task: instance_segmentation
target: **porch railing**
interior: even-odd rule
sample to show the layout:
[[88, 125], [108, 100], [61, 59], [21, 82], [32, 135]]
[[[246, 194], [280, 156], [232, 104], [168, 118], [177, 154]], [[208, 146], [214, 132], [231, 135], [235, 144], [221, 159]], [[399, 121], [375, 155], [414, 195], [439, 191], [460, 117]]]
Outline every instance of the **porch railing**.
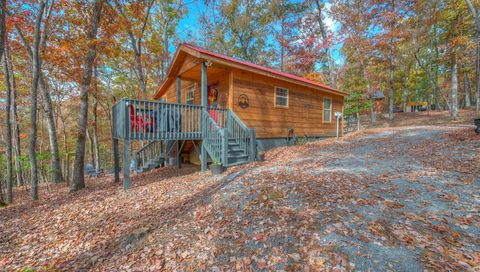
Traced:
[[[113, 106], [113, 113], [114, 137], [119, 139], [134, 140], [145, 140], [149, 141], [158, 140], [179, 140], [202, 139], [201, 130], [202, 107], [198, 105], [183, 104], [129, 99], [123, 99]], [[218, 108], [208, 108], [207, 111], [220, 128], [224, 128], [227, 122], [227, 118], [229, 110]]]
[[[217, 108], [204, 108], [198, 105], [194, 105], [129, 99], [123, 99], [114, 105], [112, 112], [113, 118], [113, 132], [115, 138], [125, 140], [165, 141], [174, 140], [203, 140], [206, 145], [207, 152], [213, 160], [218, 161], [227, 166], [232, 162], [231, 158], [235, 156], [242, 157], [247, 157], [249, 162], [255, 160], [256, 150], [256, 139], [254, 130], [247, 127], [232, 110]], [[141, 152], [136, 156], [143, 156]], [[145, 154], [148, 158], [151, 154]], [[204, 124], [202, 132], [202, 123]]]

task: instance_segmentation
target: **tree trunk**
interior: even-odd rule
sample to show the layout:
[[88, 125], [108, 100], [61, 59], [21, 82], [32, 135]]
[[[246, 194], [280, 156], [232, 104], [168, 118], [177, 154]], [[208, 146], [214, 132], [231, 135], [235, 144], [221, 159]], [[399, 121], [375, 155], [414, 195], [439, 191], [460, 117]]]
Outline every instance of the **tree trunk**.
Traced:
[[6, 185], [7, 189], [6, 196], [6, 202], [9, 204], [13, 202], [13, 174], [12, 167], [13, 169], [12, 158], [12, 148], [11, 118], [10, 116], [11, 112], [11, 95], [10, 72], [8, 67], [7, 54], [5, 51], [4, 64], [4, 78], [6, 94], [6, 100], [5, 131], [6, 155]]
[[[5, 180], [4, 174], [2, 171], [0, 174], [0, 204], [4, 204], [5, 203], [4, 200], [3, 191], [3, 187], [2, 187]], [[3, 130], [0, 130], [0, 140], [4, 141], [5, 139], [4, 140]]]
[[6, 0], [0, 0], [0, 61], [2, 58], [4, 53], [6, 28], [5, 21], [6, 4]]
[[98, 85], [98, 71], [96, 66], [96, 64], [94, 68], [95, 82], [95, 90], [93, 110], [93, 122], [92, 126], [93, 138], [94, 145], [95, 157], [96, 158], [94, 167], [97, 172], [100, 170], [100, 158], [98, 134], [97, 118], [98, 102], [99, 104], [98, 97], [98, 92], [99, 94]]
[[[371, 87], [370, 81], [366, 67], [365, 62], [362, 55], [360, 51], [357, 46], [356, 51], [360, 59], [360, 63], [363, 77], [367, 85], [367, 93], [369, 96], [373, 96], [374, 94]], [[376, 111], [374, 103], [372, 103], [372, 105], [370, 109], [370, 114], [371, 122], [374, 123], [376, 122]]]
[[470, 89], [470, 83], [469, 79], [468, 74], [467, 72], [464, 72], [464, 94], [465, 92], [464, 98], [465, 104], [464, 102], [465, 108], [470, 108], [471, 106]]
[[13, 124], [12, 123], [13, 133], [13, 141], [14, 145], [13, 147], [15, 159], [15, 166], [16, 174], [17, 186], [23, 186], [23, 171], [20, 159], [21, 155], [21, 149], [19, 133], [19, 121], [17, 107], [16, 94], [17, 90], [16, 87], [16, 83], [12, 61], [10, 51], [8, 44], [6, 44], [5, 51], [5, 55], [8, 68], [10, 74], [11, 90], [11, 112]]
[[94, 147], [93, 139], [89, 129], [87, 126], [86, 133], [88, 141], [89, 150], [88, 151], [90, 159], [90, 163], [92, 167], [95, 167]]
[[406, 77], [404, 77], [404, 87], [402, 95], [402, 99], [403, 111], [406, 112], [407, 110], [407, 105], [409, 93], [408, 84], [408, 78]]
[[30, 157], [31, 179], [31, 193], [32, 199], [37, 200], [38, 198], [38, 173], [36, 155], [37, 124], [37, 94], [39, 82], [39, 78], [41, 66], [39, 54], [40, 36], [40, 31], [42, 18], [45, 6], [45, 2], [40, 0], [40, 5], [35, 24], [33, 48], [32, 49], [32, 80], [30, 100], [31, 105], [30, 108], [30, 118], [29, 153]]
[[51, 162], [53, 177], [53, 182], [57, 183], [64, 182], [61, 168], [60, 155], [59, 151], [55, 120], [53, 110], [51, 98], [49, 93], [47, 84], [43, 75], [41, 72], [39, 81], [42, 100], [43, 102], [43, 108], [46, 116], [49, 141], [51, 157]]
[[[69, 154], [68, 152], [67, 137], [66, 129], [67, 128], [63, 127], [63, 140], [64, 144], [65, 160], [65, 169], [66, 173], [65, 174], [66, 180], [69, 184], [70, 182], [71, 173], [70, 169]], [[62, 122], [64, 126], [65, 126], [65, 122]]]
[[388, 115], [390, 120], [393, 120], [394, 116], [393, 109], [394, 111], [394, 62], [393, 64], [394, 60], [393, 46], [391, 47], [390, 58], [390, 63], [389, 82], [389, 103], [388, 107], [389, 111], [388, 110], [389, 115]]
[[[475, 84], [476, 90], [475, 107], [477, 112], [480, 111], [480, 37], [477, 37], [478, 41], [477, 39], [476, 59], [476, 86]], [[477, 34], [477, 36], [480, 35], [480, 34]]]
[[96, 39], [97, 34], [102, 10], [104, 2], [104, 0], [96, 0], [94, 5], [91, 24], [87, 34], [87, 39], [89, 42], [88, 52], [85, 58], [83, 69], [83, 76], [81, 88], [81, 95], [79, 117], [78, 126], [79, 128], [77, 136], [77, 141], [73, 176], [71, 190], [76, 191], [85, 187], [84, 174], [85, 146], [85, 140], [88, 117], [88, 96], [93, 70], [93, 66], [96, 56], [96, 43], [92, 42]]
[[15, 158], [15, 166], [16, 174], [17, 186], [22, 186], [24, 183], [23, 174], [23, 170], [21, 160], [21, 149], [19, 133], [18, 119], [16, 107], [15, 96], [15, 91], [13, 91], [12, 96], [12, 105], [13, 125], [13, 129], [14, 149], [13, 147]]
[[[5, 34], [6, 30], [5, 21], [6, 1], [7, 0], [0, 0], [0, 61], [2, 58], [4, 53], [5, 39]], [[3, 196], [2, 183], [0, 180], [0, 203], [3, 203]]]
[[360, 131], [361, 130], [361, 126], [360, 113], [358, 112], [356, 113], [357, 123], [357, 131]]
[[480, 15], [478, 10], [476, 9], [471, 0], [466, 0], [467, 5], [471, 12], [474, 19], [476, 29], [475, 33], [476, 45], [476, 70], [475, 68], [476, 74], [476, 112], [480, 111]]
[[457, 118], [458, 114], [458, 77], [457, 79], [458, 66], [456, 57], [454, 57], [454, 61], [452, 69], [451, 80], [451, 105], [450, 109], [451, 113], [451, 118], [455, 120]]
[[93, 139], [95, 155], [95, 164], [94, 164], [96, 171], [99, 171], [100, 169], [100, 163], [99, 144], [98, 136], [97, 117], [97, 113], [98, 101], [96, 98], [94, 103], [93, 110], [93, 126], [92, 124]]
[[393, 120], [394, 118], [394, 80], [395, 58], [395, 49], [394, 38], [392, 34], [395, 30], [396, 24], [396, 14], [395, 16], [396, 8], [396, 4], [395, 0], [391, 0], [391, 8], [392, 16], [390, 33], [392, 36], [390, 39], [389, 44], [390, 48], [389, 59], [389, 95], [388, 116], [389, 120]]
[[143, 72], [143, 69], [141, 59], [141, 47], [139, 46], [138, 50], [140, 50], [135, 53], [136, 71], [139, 81], [140, 87], [142, 94], [143, 97], [141, 98], [145, 99], [147, 95], [147, 89], [145, 79]]
[[285, 41], [284, 37], [285, 27], [285, 16], [282, 16], [281, 23], [281, 29], [280, 54], [280, 71], [284, 72], [284, 66], [285, 48]]
[[[326, 45], [326, 53], [328, 64], [329, 77], [329, 81], [330, 85], [334, 88], [336, 88], [335, 71], [335, 65], [331, 54], [330, 47]], [[320, 29], [321, 34], [324, 41], [327, 41], [327, 32], [324, 25], [322, 17], [322, 4], [318, 1], [320, 0], [316, 0], [315, 2], [317, 6], [318, 13], [317, 15], [317, 19]]]
[[389, 120], [393, 120], [394, 118], [394, 69], [394, 51], [393, 46], [392, 44], [390, 51], [390, 57], [389, 80], [389, 91], [388, 110], [388, 116]]

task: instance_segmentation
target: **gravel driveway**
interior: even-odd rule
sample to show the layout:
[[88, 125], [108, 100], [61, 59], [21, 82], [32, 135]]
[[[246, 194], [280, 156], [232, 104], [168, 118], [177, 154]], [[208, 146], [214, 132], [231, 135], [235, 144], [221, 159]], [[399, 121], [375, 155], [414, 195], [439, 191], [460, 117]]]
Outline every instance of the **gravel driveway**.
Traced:
[[[225, 178], [221, 189], [205, 199], [205, 204], [193, 211], [193, 215], [201, 214], [201, 218], [186, 220], [191, 223], [175, 232], [174, 246], [165, 248], [166, 253], [176, 249], [176, 255], [166, 255], [166, 267], [174, 269], [193, 267], [192, 262], [214, 270], [275, 270], [296, 271], [300, 270], [377, 271], [455, 271], [480, 269], [480, 141], [470, 128], [426, 127], [406, 127], [391, 129], [382, 129], [340, 139], [333, 139], [292, 147], [278, 148], [267, 153], [265, 162], [248, 165], [233, 170], [234, 178]], [[172, 237], [172, 233], [159, 231], [161, 238], [153, 243], [159, 243], [168, 237]]]

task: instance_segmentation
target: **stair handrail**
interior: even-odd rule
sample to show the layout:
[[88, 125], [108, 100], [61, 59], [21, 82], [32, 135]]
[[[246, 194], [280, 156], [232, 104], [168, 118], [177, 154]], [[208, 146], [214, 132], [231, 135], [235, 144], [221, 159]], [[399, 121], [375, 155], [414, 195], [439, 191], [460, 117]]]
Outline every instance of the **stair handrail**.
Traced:
[[[161, 152], [160, 148], [161, 142], [162, 141], [152, 141], [140, 149], [136, 151], [135, 151], [134, 155], [135, 167], [135, 171], [139, 171], [145, 163], [147, 163], [151, 160], [156, 158], [160, 158]], [[142, 166], [139, 165], [141, 164]]]
[[226, 152], [224, 147], [228, 141], [225, 136], [226, 136], [225, 129], [222, 129], [217, 123], [210, 115], [208, 111], [204, 109], [202, 113], [205, 125], [203, 133], [203, 140], [205, 144], [206, 149], [211, 158], [215, 161], [221, 162], [224, 166], [227, 163], [226, 158]]
[[256, 156], [256, 141], [255, 130], [250, 128], [236, 115], [234, 111], [230, 110], [228, 115], [227, 126], [226, 125], [227, 131], [226, 133], [229, 138], [234, 140], [239, 146], [241, 150], [243, 150], [244, 154], [248, 156], [249, 161], [254, 161]]
[[246, 130], [250, 129], [238, 116], [234, 111], [230, 110], [229, 109], [229, 113], [230, 117], [234, 119], [240, 126]]

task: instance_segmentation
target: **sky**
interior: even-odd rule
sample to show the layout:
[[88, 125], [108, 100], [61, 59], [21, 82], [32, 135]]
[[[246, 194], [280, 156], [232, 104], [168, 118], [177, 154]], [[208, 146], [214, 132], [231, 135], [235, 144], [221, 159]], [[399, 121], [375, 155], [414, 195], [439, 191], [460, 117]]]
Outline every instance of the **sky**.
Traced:
[[[196, 40], [200, 40], [200, 34], [201, 36], [199, 25], [200, 27], [199, 20], [201, 14], [205, 9], [204, 1], [194, 0], [187, 0], [185, 3], [188, 9], [188, 13], [180, 22], [178, 28], [178, 32], [180, 39], [187, 40], [189, 32]], [[325, 5], [327, 11], [324, 22], [327, 28], [334, 33], [338, 33], [340, 29], [340, 24], [331, 17], [328, 13], [331, 7], [331, 3], [327, 2]], [[337, 65], [342, 65], [344, 62], [344, 57], [340, 51], [342, 47], [341, 43], [334, 45], [331, 49], [332, 57]], [[171, 51], [175, 51], [177, 48], [171, 48]], [[177, 45], [171, 45], [174, 47]]]
[[205, 6], [203, 1], [193, 0], [188, 0], [184, 3], [187, 5], [188, 13], [179, 23], [178, 30], [179, 35], [181, 39], [186, 39], [189, 32], [194, 35], [197, 40], [200, 34], [199, 30], [199, 20], [201, 13], [205, 10]]

